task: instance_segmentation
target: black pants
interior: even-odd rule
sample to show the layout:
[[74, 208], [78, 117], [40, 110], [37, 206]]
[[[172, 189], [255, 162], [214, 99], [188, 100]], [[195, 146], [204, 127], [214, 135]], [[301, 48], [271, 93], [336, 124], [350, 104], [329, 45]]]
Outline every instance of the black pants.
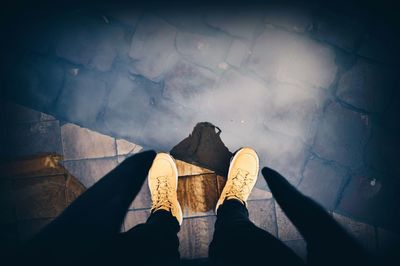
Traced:
[[[255, 264], [263, 260], [271, 262], [272, 260], [279, 261], [279, 265], [302, 265], [303, 263], [291, 250], [269, 233], [255, 226], [249, 219], [248, 211], [242, 203], [236, 200], [227, 200], [220, 206], [215, 227], [214, 237], [209, 249], [209, 264], [216, 265], [244, 265]], [[118, 245], [123, 254], [130, 254], [134, 256], [136, 263], [158, 265], [178, 265], [180, 260], [178, 249], [179, 245], [179, 240], [177, 234], [180, 228], [176, 218], [172, 216], [169, 212], [161, 210], [153, 213], [145, 224], [141, 224], [120, 235], [119, 239], [113, 245]], [[265, 255], [265, 249], [268, 249], [271, 254], [267, 260]]]
[[[168, 211], [158, 211], [153, 213], [145, 224], [138, 225], [125, 233], [120, 233], [120, 229], [129, 206], [141, 188], [156, 154], [151, 151], [138, 154], [127, 159], [88, 190], [69, 206], [62, 214], [39, 233], [21, 252], [17, 259], [24, 264], [57, 265], [174, 265], [179, 263], [178, 241], [179, 223]], [[288, 217], [296, 226], [307, 242], [308, 256], [308, 265], [339, 265], [343, 264], [364, 265], [372, 264], [371, 258], [359, 246], [331, 217], [326, 211], [313, 201], [300, 193], [293, 187], [278, 173], [265, 167], [262, 172], [276, 200]], [[269, 233], [255, 226], [249, 219], [246, 207], [238, 201], [228, 199], [219, 209], [215, 226], [214, 238], [210, 246], [209, 253], [210, 263], [218, 265], [300, 265], [304, 263], [291, 250]]]

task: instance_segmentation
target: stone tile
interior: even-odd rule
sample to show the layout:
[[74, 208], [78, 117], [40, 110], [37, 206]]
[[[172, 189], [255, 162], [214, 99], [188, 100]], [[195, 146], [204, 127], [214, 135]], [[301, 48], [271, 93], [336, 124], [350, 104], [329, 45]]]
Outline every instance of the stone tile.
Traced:
[[[273, 197], [271, 192], [267, 191], [266, 188], [267, 187], [260, 188], [257, 186], [257, 182], [256, 185], [253, 189], [250, 195], [249, 196], [248, 200], [252, 201], [253, 200], [263, 200], [270, 199]], [[262, 178], [260, 175], [260, 179]], [[266, 182], [265, 183], [266, 185]]]
[[342, 168], [336, 167], [331, 164], [324, 162], [319, 159], [315, 158], [308, 161], [303, 173], [303, 179], [297, 188], [304, 194], [310, 197], [320, 204], [326, 209], [331, 210], [335, 208], [336, 202], [339, 195], [338, 195], [344, 183], [346, 175], [346, 171]]
[[126, 5], [111, 5], [107, 7], [106, 12], [111, 18], [116, 20], [130, 27], [135, 27], [137, 24], [143, 12], [140, 8], [136, 8], [132, 6]]
[[115, 139], [113, 138], [85, 128], [70, 123], [66, 123], [61, 127], [61, 131], [64, 155], [64, 160], [72, 160], [94, 158], [111, 157], [116, 155]]
[[120, 74], [112, 84], [103, 120], [106, 128], [112, 133], [121, 137], [125, 137], [129, 139], [141, 140], [143, 128], [148, 120], [156, 103], [160, 100], [162, 91], [160, 85], [147, 80], [142, 77], [136, 76], [131, 76]]
[[[207, 97], [200, 95], [200, 101], [204, 103], [205, 108], [201, 108], [205, 120], [213, 123], [222, 129], [222, 137], [225, 144], [231, 149], [237, 149], [230, 143], [228, 138], [236, 137], [243, 142], [239, 144], [247, 143], [250, 138], [249, 132], [255, 128], [257, 122], [264, 117], [265, 102], [260, 101], [260, 99], [267, 99], [269, 94], [263, 83], [247, 75], [243, 74], [236, 70], [230, 69], [223, 74], [215, 89], [208, 92]], [[234, 108], [239, 104], [245, 108]]]
[[60, 63], [38, 55], [31, 55], [25, 57], [20, 60], [14, 60], [15, 62], [9, 66], [12, 71], [8, 76], [9, 86], [6, 86], [3, 95], [7, 95], [8, 98], [25, 105], [28, 105], [38, 110], [45, 112], [52, 110], [54, 103], [58, 97], [62, 88], [64, 78], [65, 70], [64, 66]]
[[31, 155], [43, 153], [53, 153], [62, 154], [62, 146], [61, 141], [60, 126], [58, 121], [43, 121], [45, 122], [29, 123], [18, 123], [5, 128], [6, 133], [3, 139], [4, 145], [0, 152], [0, 154], [9, 158], [13, 157]]
[[194, 175], [209, 174], [214, 174], [214, 171], [198, 166], [197, 166], [193, 164], [187, 163], [183, 161], [175, 159], [176, 167], [177, 165], [178, 173], [179, 177], [190, 176]]
[[244, 61], [248, 58], [251, 53], [251, 51], [248, 45], [242, 41], [238, 40], [234, 40], [231, 45], [226, 60], [227, 63], [231, 65], [236, 67], [240, 67]]
[[266, 23], [281, 27], [287, 30], [302, 33], [312, 28], [312, 23], [311, 10], [306, 7], [298, 5], [288, 6], [280, 4], [268, 8], [266, 11], [265, 20]]
[[71, 161], [66, 161], [63, 163], [66, 169], [75, 177], [87, 188], [91, 187], [91, 186], [98, 181], [105, 175], [117, 166], [117, 158], [100, 158], [98, 159], [77, 160]]
[[397, 211], [397, 203], [399, 199], [399, 187], [394, 180], [389, 179], [386, 175], [376, 173], [369, 171], [355, 173], [352, 177], [348, 184], [347, 184], [342, 193], [341, 199], [337, 208], [340, 213], [348, 214], [353, 217], [369, 223], [386, 227], [397, 228], [397, 224], [400, 218]]
[[366, 33], [358, 50], [358, 55], [372, 59], [380, 62], [389, 63], [396, 63], [398, 58], [399, 54], [398, 48], [400, 41], [397, 34], [396, 35], [397, 29], [392, 25], [386, 23], [382, 20], [383, 21], [376, 21], [375, 24], [370, 27]]
[[276, 217], [277, 221], [278, 231], [278, 237], [283, 241], [296, 240], [303, 239], [301, 235], [294, 225], [292, 223], [287, 217], [284, 213], [283, 211], [278, 204], [275, 204]]
[[134, 227], [140, 224], [145, 223], [150, 215], [150, 211], [148, 210], [137, 210], [133, 211], [128, 211], [125, 217], [124, 224], [125, 231], [128, 231]]
[[30, 122], [37, 122], [41, 121], [41, 113], [37, 111], [15, 103], [0, 99], [0, 121], [2, 121], [2, 123], [7, 123], [7, 124], [11, 123]]
[[[158, 102], [156, 102], [153, 109], [149, 110], [150, 114], [143, 129], [143, 137], [137, 138], [137, 142], [144, 146], [153, 148], [160, 151], [169, 151], [182, 140], [192, 131], [194, 126], [199, 122], [198, 113], [194, 110], [178, 104], [166, 98], [160, 98]], [[159, 130], [163, 128], [169, 129], [166, 131]]]
[[337, 94], [340, 99], [353, 106], [371, 112], [382, 112], [388, 104], [390, 94], [394, 87], [394, 73], [385, 68], [369, 62], [360, 58], [356, 64], [343, 74], [339, 81], [338, 86]]
[[17, 224], [18, 235], [20, 243], [25, 243], [27, 242], [35, 236], [42, 229], [52, 221], [52, 219], [33, 219], [35, 220], [30, 220], [22, 221]]
[[217, 79], [217, 76], [211, 71], [196, 66], [190, 63], [184, 61], [180, 61], [165, 75], [163, 96], [170, 99], [175, 102], [187, 107], [194, 107], [203, 105], [207, 103], [203, 99], [203, 95], [207, 94], [211, 90], [212, 90]]
[[41, 114], [40, 121], [50, 121], [57, 120], [54, 116], [44, 113], [39, 113]]
[[[381, 119], [379, 122], [385, 130], [392, 132], [396, 135], [396, 132], [400, 132], [400, 125], [397, 121], [398, 114], [400, 113], [400, 91], [396, 90], [394, 90], [394, 94], [390, 97], [392, 98], [389, 104], [385, 113], [384, 117], [381, 117]], [[398, 81], [396, 81], [396, 84], [398, 84]]]
[[68, 175], [68, 176], [65, 183], [65, 190], [67, 207], [70, 204], [82, 194], [84, 193], [86, 189], [83, 185], [83, 184], [78, 181], [75, 177]]
[[262, 22], [263, 15], [261, 11], [256, 9], [246, 8], [229, 7], [222, 9], [214, 9], [207, 12], [205, 16], [205, 21], [211, 26], [217, 28], [226, 32], [231, 35], [242, 38], [251, 40], [254, 36], [257, 28]]
[[90, 125], [94, 124], [103, 106], [107, 93], [106, 82], [103, 77], [93, 72], [83, 70], [76, 74], [67, 74], [64, 86], [61, 94], [58, 100], [56, 109], [58, 114], [70, 121], [85, 125]]
[[118, 154], [117, 159], [118, 164], [122, 163], [128, 156], [123, 155], [119, 155]]
[[117, 154], [120, 155], [124, 155], [133, 154], [138, 152], [143, 149], [142, 148], [141, 146], [128, 141], [123, 139], [118, 139], [116, 140], [117, 150]]
[[249, 211], [249, 217], [252, 222], [257, 226], [275, 236], [277, 236], [278, 233], [274, 202], [271, 198], [270, 200], [265, 200], [247, 201], [247, 207]]
[[335, 63], [335, 53], [329, 48], [324, 46], [319, 43], [307, 38], [269, 27], [266, 27], [265, 31], [257, 38], [249, 64], [249, 68], [266, 81], [275, 80], [305, 87], [311, 86], [316, 87], [329, 88], [335, 78], [337, 67]]
[[217, 176], [217, 181], [218, 195], [221, 195], [223, 189], [226, 183], [226, 177], [225, 177], [218, 175]]
[[[307, 147], [299, 140], [286, 136], [283, 134], [259, 129], [261, 130], [256, 131], [259, 137], [249, 144], [253, 147], [257, 147], [256, 149], [260, 159], [260, 166], [267, 166], [281, 173], [292, 185], [297, 186], [300, 181], [305, 162], [310, 155]], [[264, 179], [260, 172], [258, 180], [264, 183]]]
[[290, 84], [278, 83], [270, 83], [268, 90], [268, 98], [264, 101], [265, 107], [263, 110], [264, 115], [263, 122], [268, 129], [299, 139], [308, 144], [311, 143], [316, 131], [318, 119], [322, 116], [323, 106], [327, 97], [325, 91], [308, 87], [304, 87], [294, 86]]
[[301, 240], [297, 240], [285, 241], [284, 244], [288, 246], [291, 249], [304, 261], [308, 260], [307, 259], [307, 244], [304, 239], [303, 241], [301, 238]]
[[316, 38], [320, 40], [339, 47], [344, 49], [348, 51], [353, 51], [357, 42], [363, 34], [364, 30], [364, 26], [362, 22], [354, 16], [348, 16], [340, 15], [332, 12], [328, 12], [320, 12], [320, 14], [317, 18], [316, 25], [314, 31]]
[[214, 226], [216, 218], [215, 216], [208, 216], [206, 217], [192, 218], [184, 219], [179, 234], [178, 234], [180, 242], [179, 250], [181, 255], [181, 258], [185, 259], [200, 258], [204, 258], [208, 257], [208, 248], [213, 236], [214, 230]]
[[178, 29], [183, 31], [202, 34], [209, 34], [217, 31], [212, 29], [204, 22], [204, 11], [205, 7], [198, 5], [183, 5], [181, 6], [175, 5], [171, 6], [165, 6], [161, 7], [156, 11], [156, 15], [164, 19], [164, 20]]
[[372, 134], [367, 144], [365, 152], [365, 160], [368, 166], [376, 170], [386, 174], [396, 176], [400, 174], [400, 165], [397, 160], [398, 156], [397, 156], [400, 145], [400, 141], [398, 137], [398, 130], [393, 130], [387, 129], [376, 124], [373, 125]]
[[398, 251], [400, 246], [400, 236], [397, 234], [393, 232], [388, 231], [382, 228], [378, 228], [377, 230], [378, 248], [378, 255], [388, 261], [398, 261], [392, 259], [398, 259], [399, 255]]
[[228, 51], [231, 43], [231, 38], [223, 35], [202, 35], [194, 33], [182, 32], [178, 32], [176, 42], [177, 51], [182, 55], [188, 60], [194, 63], [213, 70], [217, 72], [221, 72], [220, 65], [222, 63], [224, 63], [225, 58]]
[[135, 73], [142, 75], [151, 80], [156, 81], [160, 80], [164, 72], [171, 68], [177, 60], [177, 55], [175, 49], [175, 43], [176, 29], [161, 19], [154, 16], [145, 15], [139, 22], [134, 35], [132, 39], [130, 48], [129, 55], [134, 62], [133, 64]]
[[376, 240], [375, 229], [371, 226], [367, 224], [355, 221], [350, 218], [344, 216], [337, 213], [333, 213], [334, 218], [339, 224], [343, 226], [346, 231], [350, 234], [365, 248], [370, 252], [374, 254], [376, 253]]
[[370, 126], [368, 122], [368, 117], [342, 107], [337, 103], [331, 103], [327, 108], [318, 128], [314, 146], [314, 151], [320, 156], [326, 159], [335, 161], [341, 164], [354, 168], [358, 167], [362, 162], [362, 153], [368, 137]]
[[59, 215], [63, 211], [66, 206], [65, 189], [65, 177], [61, 174], [60, 176], [44, 177], [21, 179], [16, 179], [13, 183], [12, 192], [15, 198], [16, 214], [18, 221], [39, 218], [53, 218]]
[[113, 64], [114, 60], [117, 56], [119, 51], [124, 44], [124, 33], [122, 29], [108, 24], [100, 17], [96, 19], [79, 15], [70, 18], [64, 22], [69, 24], [61, 28], [57, 37], [56, 52], [57, 55], [68, 60], [73, 63], [80, 65], [84, 65], [90, 68], [94, 68], [101, 71], [109, 71]]
[[178, 200], [181, 205], [183, 213], [183, 217], [190, 217], [212, 215], [214, 214], [216, 204], [219, 198], [217, 183], [217, 176], [214, 174], [203, 174], [201, 175], [197, 175], [182, 177], [179, 178], [178, 187]]
[[151, 195], [150, 192], [148, 184], [148, 179], [146, 179], [139, 192], [133, 201], [130, 207], [130, 209], [150, 209], [152, 205]]
[[[21, 23], [16, 23], [14, 25], [21, 24], [12, 29], [15, 30], [22, 30], [25, 34], [21, 34], [17, 37], [18, 39], [18, 44], [24, 49], [43, 55], [49, 54], [51, 47], [53, 47], [55, 42], [54, 37], [55, 34], [59, 28], [59, 23], [53, 18], [48, 17], [44, 16], [40, 16], [40, 19], [29, 20], [29, 22]], [[29, 24], [29, 30], [25, 30], [27, 29], [27, 24]], [[24, 17], [23, 20], [24, 20], [28, 17]], [[20, 29], [17, 27], [21, 27]]]

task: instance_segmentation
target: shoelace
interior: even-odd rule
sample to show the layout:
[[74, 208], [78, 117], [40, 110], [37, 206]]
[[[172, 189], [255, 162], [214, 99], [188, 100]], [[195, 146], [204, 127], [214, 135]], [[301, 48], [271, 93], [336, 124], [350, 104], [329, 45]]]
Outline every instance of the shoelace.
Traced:
[[152, 205], [152, 210], [156, 210], [161, 207], [167, 207], [172, 210], [172, 204], [169, 198], [169, 188], [167, 180], [168, 180], [166, 176], [159, 176], [161, 177], [157, 177], [157, 195]]
[[249, 176], [251, 174], [247, 171], [239, 168], [238, 167], [236, 175], [232, 178], [232, 186], [230, 190], [226, 193], [225, 198], [228, 197], [233, 196], [243, 200], [244, 196], [244, 195], [249, 193], [249, 184], [247, 184], [253, 182], [253, 178]]

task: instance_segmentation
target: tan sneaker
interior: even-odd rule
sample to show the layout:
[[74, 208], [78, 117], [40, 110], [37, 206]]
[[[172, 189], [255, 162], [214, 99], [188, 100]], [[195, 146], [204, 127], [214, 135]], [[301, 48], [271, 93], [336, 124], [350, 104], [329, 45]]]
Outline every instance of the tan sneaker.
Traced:
[[182, 210], [177, 198], [178, 176], [178, 171], [174, 159], [169, 154], [165, 153], [158, 153], [154, 160], [152, 165], [149, 171], [148, 178], [148, 183], [151, 195], [152, 205], [151, 212], [158, 210], [165, 210], [170, 212], [178, 221], [181, 226], [183, 217]]
[[231, 161], [228, 174], [227, 181], [218, 201], [216, 205], [215, 212], [217, 213], [219, 206], [223, 203], [225, 199], [237, 199], [245, 204], [257, 180], [259, 168], [259, 159], [257, 154], [252, 148], [246, 147], [239, 150], [235, 155]]

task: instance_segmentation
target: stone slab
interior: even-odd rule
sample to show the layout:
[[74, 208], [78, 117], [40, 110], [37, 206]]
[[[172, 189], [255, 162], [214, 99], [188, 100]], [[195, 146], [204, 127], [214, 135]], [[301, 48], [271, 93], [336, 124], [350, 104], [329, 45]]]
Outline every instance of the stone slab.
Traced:
[[83, 128], [74, 124], [68, 123], [61, 126], [61, 131], [64, 155], [64, 160], [73, 160], [94, 158], [111, 157], [116, 155], [116, 147], [115, 139], [113, 138], [88, 129], [87, 128]]
[[203, 258], [208, 258], [208, 248], [211, 241], [212, 241], [214, 229], [214, 225], [216, 218], [215, 216], [208, 216], [206, 217], [192, 218], [184, 219], [182, 224], [181, 229], [178, 235], [180, 242], [179, 251], [182, 259]]
[[104, 125], [109, 132], [127, 140], [132, 139], [143, 141], [142, 135], [143, 129], [153, 111], [154, 107], [161, 98], [162, 89], [160, 84], [154, 83], [140, 76], [131, 76], [125, 73], [122, 73], [117, 76], [115, 80], [110, 86], [110, 92], [104, 114], [103, 121]]
[[221, 35], [204, 35], [195, 33], [183, 32], [178, 32], [176, 42], [177, 51], [188, 60], [194, 63], [204, 67], [208, 68], [217, 72], [223, 72], [223, 64], [231, 43], [231, 38], [227, 36]]
[[120, 28], [106, 23], [101, 17], [93, 18], [78, 15], [64, 22], [66, 25], [60, 29], [57, 35], [56, 54], [61, 57], [75, 64], [83, 65], [89, 68], [96, 69], [100, 71], [109, 71], [112, 67], [114, 61], [123, 45], [127, 45], [124, 41], [124, 31]]
[[301, 33], [305, 32], [311, 29], [312, 25], [312, 21], [311, 10], [307, 7], [302, 6], [298, 5], [290, 5], [292, 6], [286, 5], [278, 4], [267, 8], [265, 18], [265, 22], [276, 26], [281, 27], [287, 30]]
[[344, 169], [334, 166], [316, 158], [308, 161], [305, 167], [303, 174], [303, 179], [297, 188], [304, 194], [310, 197], [320, 204], [328, 210], [332, 210], [335, 208], [339, 194], [341, 190], [346, 179], [346, 172]]
[[337, 213], [333, 213], [333, 218], [337, 221], [344, 227], [346, 231], [354, 237], [367, 251], [372, 252], [372, 254], [376, 254], [376, 241], [375, 228], [367, 224], [356, 221], [348, 217], [341, 215]]
[[377, 65], [362, 59], [359, 59], [351, 68], [342, 75], [339, 81], [338, 86], [337, 94], [340, 99], [353, 106], [369, 112], [382, 112], [388, 104], [389, 100], [389, 96], [394, 88], [394, 72], [392, 72], [388, 69], [382, 66]]
[[257, 226], [262, 229], [268, 232], [276, 237], [278, 232], [277, 224], [276, 219], [274, 202], [271, 198], [270, 200], [265, 200], [247, 201], [247, 207], [249, 211], [249, 217], [252, 222]]
[[59, 97], [57, 102], [56, 111], [58, 115], [68, 121], [90, 126], [96, 123], [97, 118], [102, 110], [107, 93], [107, 84], [104, 76], [94, 72], [84, 70], [80, 70], [76, 75], [70, 73], [66, 75], [65, 81], [62, 92]]
[[5, 130], [6, 133], [3, 138], [3, 147], [0, 152], [2, 156], [7, 156], [8, 158], [38, 154], [45, 153], [53, 153], [62, 154], [62, 149], [60, 129], [59, 121], [42, 121], [44, 122], [30, 123], [20, 123], [8, 126]]
[[275, 204], [276, 215], [278, 230], [278, 235], [279, 239], [283, 241], [298, 240], [302, 239], [302, 237], [298, 230], [296, 228], [283, 212], [283, 211], [278, 204]]
[[311, 86], [316, 87], [329, 88], [336, 76], [337, 68], [335, 61], [335, 54], [333, 50], [317, 42], [299, 35], [293, 34], [267, 26], [265, 30], [257, 39], [249, 63], [249, 68], [266, 81], [273, 80], [299, 85], [306, 87]]
[[98, 159], [77, 160], [71, 161], [65, 161], [63, 164], [65, 168], [83, 184], [86, 188], [90, 187], [98, 181], [105, 175], [117, 166], [117, 158], [100, 158]]
[[145, 15], [139, 22], [131, 42], [129, 53], [130, 58], [134, 61], [134, 72], [154, 81], [159, 81], [164, 72], [176, 63], [177, 56], [175, 48], [176, 29], [160, 18], [150, 15]]
[[331, 103], [325, 111], [325, 114], [318, 128], [314, 146], [314, 151], [320, 156], [326, 159], [335, 161], [343, 165], [355, 168], [362, 164], [363, 152], [367, 140], [369, 135], [370, 125], [368, 121], [368, 117], [354, 111], [345, 108], [336, 103]]
[[254, 36], [256, 32], [257, 28], [262, 22], [263, 14], [261, 10], [251, 8], [243, 7], [239, 8], [235, 7], [227, 7], [223, 9], [218, 9], [210, 10], [206, 13], [205, 17], [205, 21], [211, 26], [219, 29], [226, 32], [231, 35], [242, 38], [251, 40]]
[[315, 37], [320, 40], [349, 51], [354, 51], [357, 43], [364, 33], [365, 27], [364, 23], [356, 16], [350, 16], [340, 15], [336, 13], [324, 11], [326, 12], [320, 12], [320, 13], [316, 20], [316, 26], [314, 30]]

